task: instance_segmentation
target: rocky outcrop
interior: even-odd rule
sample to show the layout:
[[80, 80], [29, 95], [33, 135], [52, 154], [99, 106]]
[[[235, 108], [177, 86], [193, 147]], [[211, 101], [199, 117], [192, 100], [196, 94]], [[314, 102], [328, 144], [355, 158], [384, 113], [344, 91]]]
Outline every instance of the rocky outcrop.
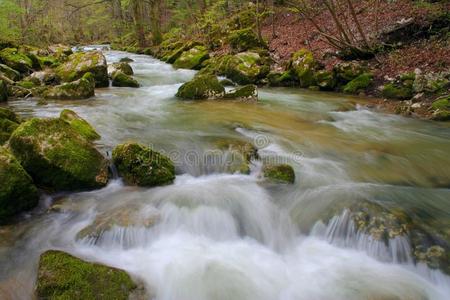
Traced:
[[223, 86], [219, 82], [215, 75], [197, 75], [190, 81], [183, 84], [178, 90], [176, 96], [183, 99], [215, 99], [222, 98], [225, 94], [225, 90]]
[[128, 143], [117, 146], [113, 151], [113, 161], [117, 169], [119, 174], [127, 184], [141, 186], [150, 187], [169, 184], [172, 183], [175, 178], [175, 170], [173, 162], [167, 157], [149, 148], [139, 144]]
[[62, 119], [39, 119], [35, 118], [22, 123], [13, 133], [10, 138], [9, 143], [12, 152], [24, 168], [31, 176], [36, 183], [55, 190], [78, 190], [98, 188], [105, 186], [108, 180], [108, 161], [97, 151], [93, 145]]
[[36, 289], [36, 295], [37, 299], [46, 299], [50, 300], [55, 299], [108, 299], [125, 300], [132, 299], [133, 293], [137, 292], [138, 287], [131, 278], [125, 271], [99, 264], [85, 261], [64, 252], [53, 250], [48, 250], [40, 256]]

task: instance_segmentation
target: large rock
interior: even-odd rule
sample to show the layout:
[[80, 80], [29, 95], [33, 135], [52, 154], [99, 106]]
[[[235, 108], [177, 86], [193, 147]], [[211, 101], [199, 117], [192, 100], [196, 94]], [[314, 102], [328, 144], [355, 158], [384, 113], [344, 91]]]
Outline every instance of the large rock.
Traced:
[[4, 62], [4, 64], [5, 64], [13, 69], [18, 71], [21, 73], [29, 73], [32, 68], [33, 64], [32, 60], [26, 55], [22, 53], [21, 53], [15, 48], [6, 48], [0, 51], [0, 60]]
[[264, 43], [261, 43], [252, 28], [247, 28], [243, 29], [237, 30], [231, 32], [228, 38], [231, 48], [234, 53], [238, 53], [258, 48], [265, 47]]
[[111, 299], [120, 300], [129, 300], [137, 290], [137, 286], [126, 272], [122, 270], [91, 262], [87, 262], [64, 252], [53, 250], [45, 252], [40, 256], [36, 289], [36, 293], [37, 299], [44, 299], [49, 300], [64, 299], [107, 300]]
[[10, 217], [19, 212], [30, 209], [37, 205], [39, 198], [38, 190], [34, 185], [31, 178], [12, 154], [5, 148], [0, 146], [0, 223], [4, 222], [6, 218]]
[[54, 70], [52, 69], [45, 69], [45, 70], [34, 72], [29, 76], [27, 77], [29, 80], [39, 84], [37, 85], [51, 85], [58, 84], [59, 80]]
[[75, 99], [86, 99], [95, 96], [95, 81], [93, 75], [90, 73], [86, 73], [81, 79], [71, 82], [61, 84], [56, 86], [50, 87], [43, 93], [43, 98], [54, 99], [66, 100]]
[[8, 88], [6, 84], [3, 80], [0, 80], [0, 102], [4, 102], [8, 100]]
[[119, 87], [129, 87], [138, 88], [140, 85], [137, 80], [126, 74], [119, 70], [116, 70], [112, 75], [112, 86]]
[[120, 62], [116, 63], [113, 63], [109, 65], [108, 66], [108, 74], [111, 78], [114, 72], [119, 70], [120, 71], [127, 75], [133, 75], [134, 73], [132, 67], [126, 62]]
[[0, 64], [0, 73], [2, 73], [8, 78], [13, 81], [19, 81], [21, 78], [21, 76], [19, 72], [13, 69], [6, 65], [2, 64]]
[[258, 93], [257, 86], [252, 84], [250, 84], [240, 87], [239, 87], [225, 94], [225, 98], [240, 100], [245, 101], [257, 101], [258, 99]]
[[268, 59], [262, 56], [258, 53], [249, 51], [240, 53], [233, 56], [225, 56], [220, 59], [215, 67], [214, 67], [219, 75], [223, 75], [239, 84], [255, 84], [269, 73], [270, 69], [270, 65]]
[[119, 173], [127, 184], [149, 187], [163, 185], [172, 183], [175, 177], [175, 169], [172, 161], [167, 157], [149, 148], [139, 144], [128, 143], [117, 146], [113, 151], [113, 161]]
[[370, 85], [371, 84], [373, 79], [373, 75], [369, 73], [363, 73], [351, 81], [346, 84], [342, 90], [346, 93], [350, 93], [354, 94], [356, 93], [365, 91]]
[[312, 52], [306, 49], [302, 49], [292, 54], [291, 60], [289, 62], [289, 68], [296, 77], [299, 83], [300, 87], [306, 88], [315, 85], [315, 81], [314, 74], [318, 66], [318, 64], [314, 58]]
[[60, 119], [61, 119], [67, 123], [81, 135], [88, 140], [94, 141], [100, 139], [100, 136], [90, 124], [73, 111], [68, 109], [64, 109], [60, 114]]
[[95, 79], [95, 87], [108, 87], [109, 83], [106, 60], [104, 56], [101, 52], [97, 51], [91, 51], [89, 52], [78, 52], [73, 54], [68, 57], [68, 61], [60, 66], [56, 70], [57, 74], [63, 81], [67, 82], [71, 82], [79, 79], [83, 77], [83, 75], [89, 72], [93, 74]]
[[10, 110], [9, 109], [0, 107], [0, 145], [4, 144], [9, 138], [14, 130], [19, 126], [20, 122], [20, 121], [16, 114]]
[[11, 149], [13, 153], [25, 169], [37, 183], [56, 190], [77, 190], [97, 188], [105, 186], [108, 180], [108, 161], [97, 151], [93, 145], [62, 119], [40, 119], [34, 118], [23, 123], [15, 130], [10, 138], [9, 143]]
[[174, 67], [178, 68], [193, 69], [199, 69], [203, 61], [204, 61], [209, 58], [208, 50], [203, 46], [195, 46], [189, 50], [182, 53], [174, 63]]
[[440, 98], [433, 102], [431, 106], [433, 110], [433, 112], [432, 119], [438, 121], [446, 121], [450, 120], [450, 96], [446, 96], [441, 98]]
[[176, 96], [180, 98], [187, 99], [214, 99], [221, 98], [225, 95], [225, 90], [223, 86], [219, 82], [215, 75], [197, 75], [190, 81], [183, 84], [178, 90]]

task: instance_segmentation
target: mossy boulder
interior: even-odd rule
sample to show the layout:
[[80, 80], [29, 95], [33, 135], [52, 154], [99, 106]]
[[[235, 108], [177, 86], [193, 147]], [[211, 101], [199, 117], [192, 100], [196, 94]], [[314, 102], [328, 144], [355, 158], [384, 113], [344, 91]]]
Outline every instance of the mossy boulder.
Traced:
[[46, 70], [34, 72], [29, 76], [25, 79], [28, 79], [37, 85], [54, 85], [59, 83], [59, 79], [56, 74], [54, 70], [50, 69], [44, 69]]
[[268, 58], [252, 51], [248, 51], [237, 54], [233, 56], [230, 55], [224, 56], [214, 63], [213, 67], [216, 73], [227, 77], [237, 83], [242, 85], [249, 84], [254, 84], [266, 77], [270, 70], [270, 63]]
[[191, 49], [182, 53], [179, 57], [174, 63], [174, 67], [178, 68], [193, 69], [199, 69], [203, 61], [204, 61], [209, 58], [209, 54], [207, 49], [203, 46], [196, 46]]
[[37, 59], [41, 69], [50, 68], [54, 68], [58, 67], [61, 63], [58, 59], [52, 56], [36, 56]]
[[351, 61], [349, 62], [341, 62], [336, 64], [333, 69], [334, 74], [337, 81], [338, 85], [344, 85], [361, 75], [365, 73], [367, 73], [367, 67], [366, 67], [361, 63], [357, 61]]
[[382, 95], [387, 98], [391, 99], [404, 100], [411, 99], [413, 96], [413, 91], [411, 87], [400, 85], [402, 84], [391, 83], [387, 83], [389, 84], [384, 85], [382, 89]]
[[297, 85], [296, 78], [290, 71], [286, 71], [282, 72], [270, 72], [267, 76], [268, 81], [270, 86], [275, 86], [273, 87], [280, 86], [293, 86]]
[[307, 88], [307, 87], [315, 85], [315, 80], [314, 75], [315, 71], [318, 67], [318, 64], [314, 58], [313, 53], [305, 48], [293, 53], [289, 63], [289, 69], [296, 77], [299, 83], [300, 87]]
[[112, 86], [119, 87], [130, 87], [137, 88], [140, 86], [138, 82], [132, 77], [126, 74], [119, 70], [116, 70], [112, 75]]
[[61, 61], [67, 61], [69, 57], [69, 56], [73, 54], [73, 51], [71, 47], [65, 45], [59, 44], [55, 45], [52, 45], [48, 47], [48, 53], [55, 57], [57, 59]]
[[257, 101], [258, 99], [258, 93], [257, 86], [252, 84], [250, 84], [240, 87], [239, 87], [225, 94], [225, 98], [232, 99], [247, 101]]
[[128, 63], [124, 62], [120, 62], [116, 63], [113, 63], [109, 65], [108, 66], [108, 75], [111, 77], [114, 72], [118, 70], [119, 70], [125, 74], [128, 75], [133, 75], [134, 73], [132, 68]]
[[20, 72], [21, 73], [28, 73], [31, 71], [33, 64], [32, 60], [26, 55], [22, 53], [19, 52], [17, 48], [6, 48], [0, 51], [0, 60], [5, 64], [11, 68]]
[[348, 83], [342, 88], [345, 93], [349, 93], [354, 94], [363, 91], [369, 87], [373, 80], [373, 75], [370, 73], [363, 73]]
[[87, 52], [78, 52], [73, 54], [68, 57], [68, 61], [56, 68], [56, 72], [63, 82], [71, 82], [82, 78], [85, 74], [89, 72], [93, 74], [95, 81], [95, 87], [108, 87], [109, 83], [106, 60], [103, 54], [99, 51], [91, 51]]
[[134, 60], [128, 57], [123, 57], [125, 58], [122, 58], [118, 61], [121, 62], [126, 62], [127, 63], [134, 62]]
[[108, 180], [108, 163], [101, 153], [95, 148], [91, 142], [81, 135], [65, 121], [61, 119], [39, 119], [35, 118], [22, 123], [13, 133], [10, 138], [9, 143], [12, 152], [20, 162], [24, 168], [32, 177], [36, 183], [55, 190], [78, 190], [98, 188], [105, 186]]
[[173, 162], [167, 157], [149, 148], [139, 144], [131, 143], [126, 143], [117, 146], [113, 151], [113, 161], [117, 169], [119, 174], [127, 184], [141, 186], [150, 187], [164, 185], [172, 183], [175, 178], [175, 168]]
[[137, 286], [125, 271], [99, 264], [85, 261], [61, 251], [51, 250], [45, 252], [40, 256], [36, 289], [36, 295], [38, 299], [62, 299], [107, 300], [111, 299], [120, 300], [128, 300], [136, 290]]
[[34, 184], [32, 179], [26, 172], [14, 156], [4, 147], [0, 146], [0, 223], [4, 223], [7, 218], [22, 211], [30, 209], [34, 207], [38, 204], [39, 196], [38, 191]]
[[0, 102], [4, 102], [8, 100], [8, 88], [6, 84], [3, 80], [0, 80]]
[[81, 79], [71, 82], [61, 84], [56, 86], [50, 87], [43, 93], [43, 97], [49, 99], [69, 100], [74, 99], [86, 99], [95, 96], [95, 81], [91, 73], [85, 73]]
[[232, 81], [230, 79], [224, 78], [226, 79], [223, 79], [219, 81], [222, 86], [227, 87], [233, 87], [237, 85]]
[[418, 74], [411, 80], [413, 81], [412, 86], [414, 93], [423, 93], [432, 94], [439, 93], [447, 91], [450, 86], [450, 73], [446, 73], [442, 72], [443, 73], [436, 73]]
[[232, 50], [235, 53], [243, 52], [249, 50], [250, 50], [267, 46], [263, 43], [261, 43], [252, 28], [244, 28], [246, 29], [235, 30], [230, 33], [228, 37], [228, 40]]
[[10, 110], [9, 109], [0, 107], [0, 145], [1, 145], [8, 141], [9, 138], [14, 130], [19, 126], [20, 122], [20, 121], [16, 114]]
[[92, 141], [100, 139], [100, 136], [90, 124], [73, 111], [68, 109], [64, 109], [60, 114], [60, 119], [61, 119], [67, 123], [74, 129], [82, 136], [88, 140]]
[[197, 75], [190, 81], [183, 84], [178, 90], [176, 97], [184, 99], [214, 99], [221, 98], [225, 95], [225, 90], [223, 86], [219, 82], [215, 75]]
[[434, 110], [443, 110], [450, 109], [450, 96], [446, 96], [448, 97], [441, 98], [433, 102], [431, 106]]
[[336, 86], [336, 80], [335, 75], [333, 72], [325, 70], [320, 70], [314, 73], [315, 84], [322, 90], [328, 91], [333, 90]]
[[18, 81], [21, 79], [21, 75], [19, 72], [4, 64], [0, 64], [0, 73], [2, 73], [8, 78], [13, 81]]
[[280, 183], [287, 183], [291, 184], [295, 182], [295, 173], [293, 169], [290, 165], [286, 164], [281, 164], [277, 165], [265, 165], [263, 168], [263, 174], [265, 178], [273, 182]]
[[431, 107], [434, 111], [432, 117], [433, 120], [440, 121], [446, 121], [450, 120], [450, 96], [446, 96], [437, 100], [432, 103]]

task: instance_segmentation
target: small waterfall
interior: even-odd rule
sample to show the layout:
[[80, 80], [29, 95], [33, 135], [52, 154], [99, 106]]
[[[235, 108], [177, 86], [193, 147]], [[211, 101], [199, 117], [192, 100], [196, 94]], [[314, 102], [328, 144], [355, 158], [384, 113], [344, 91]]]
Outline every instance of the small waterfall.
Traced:
[[388, 239], [387, 244], [382, 240], [378, 240], [371, 235], [357, 229], [352, 218], [352, 212], [346, 208], [340, 216], [335, 216], [325, 225], [322, 221], [318, 221], [312, 228], [311, 233], [314, 236], [321, 237], [325, 239], [330, 243], [339, 247], [351, 248], [366, 252], [369, 255], [383, 262], [390, 262], [400, 264], [413, 264], [413, 259], [411, 255], [412, 251], [409, 240], [407, 236], [398, 236]]

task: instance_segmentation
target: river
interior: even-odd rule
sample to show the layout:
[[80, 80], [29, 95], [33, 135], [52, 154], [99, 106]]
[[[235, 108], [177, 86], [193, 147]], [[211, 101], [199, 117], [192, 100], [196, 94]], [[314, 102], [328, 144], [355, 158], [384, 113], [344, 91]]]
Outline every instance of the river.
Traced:
[[[55, 117], [65, 108], [72, 109], [92, 124], [103, 137], [96, 145], [108, 156], [116, 144], [126, 141], [140, 142], [168, 155], [175, 161], [177, 177], [174, 184], [150, 189], [125, 186], [118, 177], [101, 190], [69, 194], [45, 195], [37, 209], [23, 215], [15, 225], [0, 227], [0, 299], [31, 299], [33, 293], [39, 256], [46, 249], [60, 249], [86, 259], [124, 269], [144, 283], [153, 298], [158, 300], [293, 299], [317, 300], [388, 299], [450, 299], [450, 278], [439, 271], [412, 263], [408, 239], [394, 239], [387, 245], [353, 232], [344, 210], [329, 222], [324, 217], [344, 202], [371, 201], [390, 209], [399, 207], [428, 226], [450, 231], [450, 124], [418, 120], [385, 114], [370, 107], [367, 99], [288, 88], [260, 88], [258, 104], [227, 101], [182, 101], [174, 97], [179, 86], [194, 76], [195, 71], [174, 69], [169, 65], [147, 56], [115, 51], [104, 51], [109, 64], [126, 56], [135, 60], [131, 65], [142, 88], [108, 88], [96, 90], [95, 98], [77, 101], [49, 101], [44, 106], [35, 99], [9, 101], [8, 105], [24, 117]], [[294, 185], [273, 185], [260, 179], [261, 162], [254, 161], [250, 175], [230, 174], [223, 155], [205, 159], [222, 139], [250, 141], [258, 147], [261, 159], [292, 164], [297, 179]], [[80, 237], [79, 231], [95, 223], [98, 217], [125, 218], [97, 236]], [[48, 209], [57, 202], [56, 208]]]

